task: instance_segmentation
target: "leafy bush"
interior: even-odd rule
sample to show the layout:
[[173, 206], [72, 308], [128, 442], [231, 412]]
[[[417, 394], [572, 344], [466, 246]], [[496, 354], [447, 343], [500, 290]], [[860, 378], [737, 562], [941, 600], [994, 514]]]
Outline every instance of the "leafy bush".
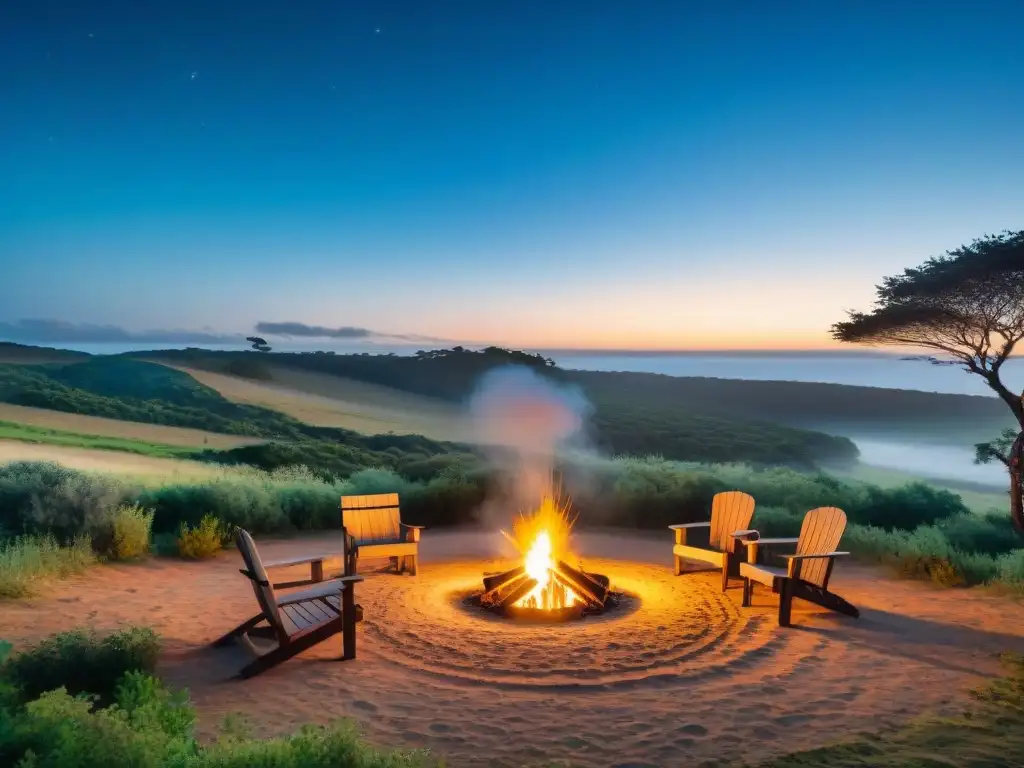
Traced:
[[0, 668], [0, 677], [17, 690], [20, 700], [26, 702], [36, 698], [45, 692], [63, 688], [71, 695], [90, 694], [103, 704], [113, 701], [117, 684], [126, 673], [134, 671], [152, 674], [155, 669], [160, 641], [150, 628], [131, 627], [103, 637], [93, 631], [75, 630], [54, 635], [31, 647], [12, 656]]
[[96, 561], [89, 538], [81, 535], [66, 547], [60, 547], [52, 536], [39, 537], [20, 537], [0, 543], [0, 598], [17, 598], [32, 595], [45, 580], [51, 578], [62, 578], [83, 571]]
[[154, 513], [143, 508], [137, 505], [120, 505], [113, 515], [113, 545], [109, 555], [113, 560], [128, 560], [140, 557], [149, 551], [152, 525]]
[[64, 544], [79, 535], [102, 535], [109, 530], [110, 512], [119, 505], [130, 501], [134, 491], [131, 485], [116, 478], [77, 471], [52, 462], [13, 462], [0, 467], [0, 531], [9, 535], [30, 534], [51, 534]]
[[362, 744], [351, 724], [339, 723], [324, 727], [307, 726], [291, 737], [256, 741], [245, 735], [227, 732], [211, 744], [200, 744], [195, 735], [195, 711], [184, 692], [172, 693], [155, 678], [131, 671], [119, 681], [110, 706], [97, 707], [87, 698], [74, 698], [64, 689], [53, 690], [30, 702], [0, 715], [0, 764], [31, 766], [35, 768], [109, 768], [113, 766], [132, 766], [136, 768], [247, 768], [252, 765], [279, 768], [400, 768], [436, 765], [426, 752], [381, 752]]
[[219, 553], [232, 534], [232, 530], [221, 521], [214, 514], [208, 514], [202, 518], [199, 524], [192, 528], [183, 523], [177, 540], [179, 556], [189, 559], [204, 559], [212, 557]]

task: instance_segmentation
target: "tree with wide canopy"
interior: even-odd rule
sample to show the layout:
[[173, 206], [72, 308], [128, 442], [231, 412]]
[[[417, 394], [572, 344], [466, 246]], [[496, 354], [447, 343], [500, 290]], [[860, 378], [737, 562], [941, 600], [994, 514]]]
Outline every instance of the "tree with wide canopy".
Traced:
[[985, 236], [895, 276], [885, 278], [877, 288], [875, 308], [869, 312], [849, 311], [847, 320], [832, 325], [832, 335], [838, 342], [927, 348], [950, 358], [968, 372], [980, 376], [1005, 403], [1018, 423], [1018, 429], [1005, 432], [999, 439], [976, 446], [979, 462], [998, 460], [1008, 467], [1011, 483], [1011, 512], [1015, 526], [1024, 532], [1024, 489], [1020, 478], [1024, 463], [1024, 394], [1009, 389], [1000, 373], [1005, 363], [1024, 342], [1024, 230]]

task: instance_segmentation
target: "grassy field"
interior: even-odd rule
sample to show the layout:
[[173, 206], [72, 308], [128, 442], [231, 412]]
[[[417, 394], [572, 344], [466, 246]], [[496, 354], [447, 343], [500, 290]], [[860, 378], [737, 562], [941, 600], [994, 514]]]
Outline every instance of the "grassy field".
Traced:
[[228, 449], [260, 442], [259, 438], [222, 434], [200, 430], [91, 416], [39, 408], [0, 403], [0, 421], [30, 428], [98, 437], [112, 438], [168, 446], [203, 449]]
[[115, 437], [103, 435], [93, 435], [16, 423], [0, 420], [0, 440], [11, 441], [19, 441], [29, 443], [124, 452], [162, 458], [191, 458], [196, 454], [197, 448], [154, 443], [125, 437]]
[[339, 377], [278, 367], [267, 367], [268, 380], [256, 380], [214, 371], [155, 361], [188, 374], [232, 402], [272, 409], [311, 425], [347, 429], [366, 434], [419, 434], [437, 440], [465, 441], [473, 437], [461, 409], [450, 403], [381, 386]]

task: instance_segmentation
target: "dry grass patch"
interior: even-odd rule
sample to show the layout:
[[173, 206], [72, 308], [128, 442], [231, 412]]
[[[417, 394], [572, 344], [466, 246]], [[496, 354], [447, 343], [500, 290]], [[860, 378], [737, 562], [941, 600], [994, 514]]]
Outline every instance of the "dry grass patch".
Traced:
[[184, 480], [207, 478], [223, 474], [223, 469], [213, 465], [182, 459], [160, 458], [118, 451], [32, 443], [15, 440], [0, 440], [0, 465], [18, 461], [34, 461], [55, 462], [64, 466], [82, 471], [134, 476], [158, 477], [165, 483], [170, 477]]
[[339, 377], [269, 366], [271, 381], [258, 381], [196, 368], [168, 365], [189, 375], [233, 402], [263, 407], [278, 411], [308, 424], [348, 429], [365, 434], [417, 434], [438, 440], [464, 441], [469, 439], [469, 431], [464, 414], [457, 406], [434, 399]]
[[0, 403], [0, 420], [42, 428], [73, 432], [81, 434], [130, 439], [175, 446], [217, 449], [229, 449], [243, 445], [258, 443], [260, 439], [213, 433], [200, 430], [104, 418], [8, 404]]

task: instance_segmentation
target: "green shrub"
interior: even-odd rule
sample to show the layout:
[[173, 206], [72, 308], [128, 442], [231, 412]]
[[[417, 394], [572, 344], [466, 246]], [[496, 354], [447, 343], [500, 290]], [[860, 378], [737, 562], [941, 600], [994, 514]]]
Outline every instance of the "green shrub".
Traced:
[[110, 514], [119, 504], [130, 502], [136, 490], [130, 483], [108, 476], [81, 472], [50, 462], [13, 462], [0, 467], [0, 530], [9, 535], [27, 535], [52, 534], [60, 543], [67, 543], [79, 535], [102, 535], [109, 530]]
[[78, 536], [68, 547], [61, 547], [52, 536], [38, 537], [20, 537], [0, 543], [0, 598], [18, 598], [34, 594], [42, 583], [51, 578], [63, 578], [83, 571], [96, 561], [88, 536]]
[[149, 551], [152, 525], [154, 513], [145, 509], [138, 505], [121, 505], [115, 512], [113, 516], [113, 546], [108, 555], [115, 560], [127, 560], [139, 558]]
[[340, 722], [324, 727], [307, 726], [291, 737], [255, 741], [248, 732], [229, 717], [216, 740], [204, 745], [195, 737], [196, 714], [185, 692], [172, 692], [151, 674], [156, 658], [157, 640], [149, 630], [132, 629], [99, 640], [95, 635], [74, 631], [50, 637], [42, 643], [5, 661], [4, 655], [9, 646], [0, 642], [0, 686], [8, 686], [0, 700], [0, 764], [28, 768], [110, 768], [117, 765], [138, 768], [245, 768], [252, 765], [280, 768], [398, 768], [437, 765], [426, 752], [381, 752], [363, 744], [351, 724]]
[[127, 672], [154, 673], [159, 647], [159, 639], [150, 628], [132, 627], [101, 637], [94, 631], [75, 630], [54, 635], [34, 646], [13, 655], [0, 668], [0, 677], [17, 690], [21, 701], [26, 702], [36, 698], [45, 692], [63, 688], [71, 695], [88, 694], [105, 704], [113, 700], [117, 684]]
[[189, 559], [204, 559], [212, 557], [219, 553], [226, 542], [230, 540], [232, 533], [231, 529], [223, 523], [213, 514], [206, 514], [197, 526], [190, 528], [187, 524], [183, 524], [179, 533], [177, 543], [179, 556]]

